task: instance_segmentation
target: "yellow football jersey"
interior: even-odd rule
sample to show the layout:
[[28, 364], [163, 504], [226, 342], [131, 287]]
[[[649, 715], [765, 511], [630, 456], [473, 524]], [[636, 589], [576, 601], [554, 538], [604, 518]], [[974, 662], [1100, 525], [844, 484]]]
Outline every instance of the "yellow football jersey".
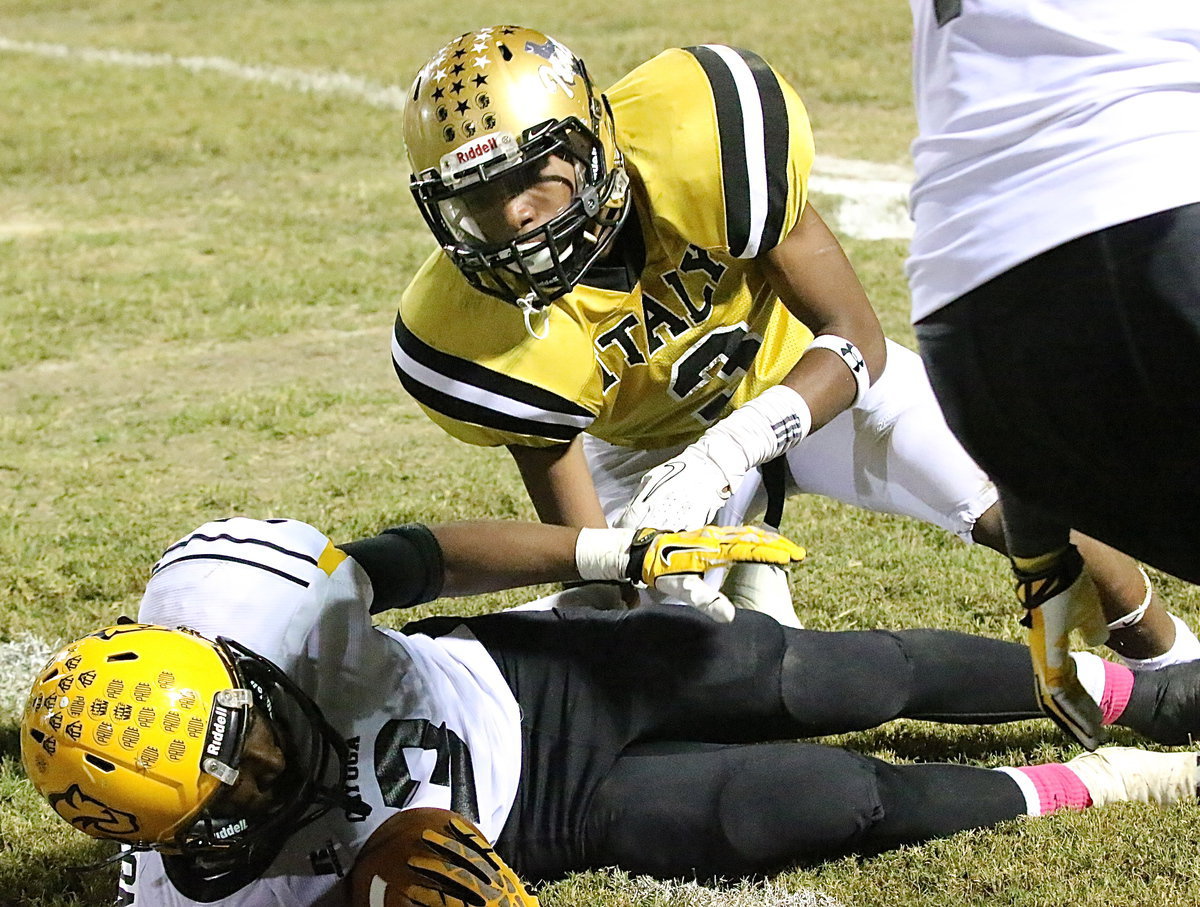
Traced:
[[630, 177], [633, 211], [622, 235], [640, 227], [645, 261], [630, 292], [589, 285], [590, 270], [577, 287], [548, 308], [544, 340], [529, 336], [520, 309], [472, 289], [440, 249], [426, 261], [403, 295], [393, 340], [394, 365], [402, 384], [432, 418], [455, 438], [478, 445], [545, 445], [567, 442], [583, 431], [618, 445], [649, 449], [687, 442], [741, 403], [781, 380], [811, 340], [813, 334], [787, 312], [770, 289], [755, 258], [785, 238], [802, 213], [814, 145], [807, 114], [797, 93], [757, 55], [722, 45], [669, 49], [633, 70], [606, 93], [613, 108], [617, 137]]

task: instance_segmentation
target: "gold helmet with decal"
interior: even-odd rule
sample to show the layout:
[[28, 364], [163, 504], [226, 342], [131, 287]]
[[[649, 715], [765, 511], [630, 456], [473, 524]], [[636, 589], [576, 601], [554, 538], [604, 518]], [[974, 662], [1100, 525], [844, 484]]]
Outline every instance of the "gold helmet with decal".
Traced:
[[[417, 74], [407, 101], [404, 126], [414, 198], [439, 243], [473, 287], [526, 309], [540, 309], [573, 288], [587, 268], [606, 251], [627, 212], [627, 179], [607, 99], [594, 89], [583, 62], [562, 43], [535, 30], [514, 26], [494, 26], [459, 36], [436, 53]], [[531, 186], [553, 158], [566, 163], [572, 192], [569, 201], [548, 220], [514, 235], [494, 227], [496, 208]]]
[[[217, 775], [205, 769], [206, 749], [214, 746], [213, 769], [223, 742], [227, 751], [237, 739], [237, 723], [244, 709], [218, 706], [218, 695], [235, 686], [230, 666], [212, 643], [189, 633], [131, 624], [110, 627], [69, 644], [54, 654], [36, 679], [23, 716], [21, 731], [22, 758], [30, 780], [62, 818], [86, 833], [143, 845], [169, 843], [188, 826], [221, 785]], [[214, 727], [215, 715], [222, 714], [222, 728]], [[226, 732], [227, 743], [215, 737]]]
[[[129, 622], [108, 627], [70, 643], [54, 654], [36, 677], [22, 717], [20, 736], [22, 760], [30, 781], [64, 820], [87, 834], [173, 855], [204, 856], [216, 872], [225, 860], [261, 863], [273, 857], [287, 834], [337, 805], [360, 812], [368, 807], [346, 797], [344, 783], [345, 747], [325, 722], [316, 706], [272, 663], [224, 636], [212, 641], [190, 630]], [[234, 815], [223, 809], [221, 793], [236, 784], [246, 737], [258, 720], [264, 720], [281, 750], [285, 768], [271, 786], [276, 795], [271, 807], [254, 816]]]

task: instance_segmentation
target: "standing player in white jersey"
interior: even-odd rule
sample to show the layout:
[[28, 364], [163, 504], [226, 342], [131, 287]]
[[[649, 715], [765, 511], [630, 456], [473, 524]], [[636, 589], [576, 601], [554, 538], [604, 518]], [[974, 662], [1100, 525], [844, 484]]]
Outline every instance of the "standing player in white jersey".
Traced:
[[[751, 530], [652, 533], [509, 524], [410, 525], [340, 547], [303, 522], [238, 518], [205, 524], [168, 549], [151, 574], [136, 623], [118, 624], [66, 645], [37, 676], [23, 716], [20, 743], [26, 773], [60, 816], [82, 831], [135, 847], [122, 873], [122, 903], [147, 907], [344, 905], [357, 858], [377, 832], [430, 806], [470, 819], [518, 874], [532, 881], [610, 865], [663, 877], [740, 877], [852, 852], [869, 853], [1012, 818], [1126, 800], [1195, 801], [1197, 754], [1110, 748], [1068, 762], [997, 770], [957, 765], [896, 765], [796, 739], [868, 728], [901, 716], [967, 724], [1035, 717], [1029, 654], [1020, 644], [935, 630], [824, 633], [786, 628], [762, 614], [743, 613], [726, 625], [675, 605], [620, 611], [552, 607], [565, 596], [604, 597], [617, 587], [592, 584], [520, 609], [472, 618], [429, 618], [396, 631], [372, 626], [371, 614], [437, 597], [574, 577], [663, 584], [730, 560], [795, 561], [804, 553], [785, 539]], [[1085, 652], [1075, 657], [1107, 717], [1164, 744], [1184, 743], [1200, 729], [1200, 663], [1138, 673]], [[395, 853], [473, 887], [484, 883], [428, 850]], [[501, 862], [478, 840], [467, 849], [497, 872]], [[438, 872], [413, 883], [438, 890]]]
[[1200, 582], [1200, 255], [1200, 5], [1191, 0], [1032, 0], [1016, 5], [999, 0], [913, 0], [915, 93], [920, 134], [913, 147], [916, 176], [911, 203], [915, 231], [908, 266], [917, 336], [939, 400], [955, 433], [1001, 489], [1010, 554], [1028, 606], [1048, 602], [1031, 614], [1031, 641], [1060, 719], [1086, 742], [1098, 717], [1073, 684], [1064, 651], [1071, 628], [1094, 609], [1088, 577], [1067, 538], [1072, 527], [1188, 581]]
[[[541, 520], [568, 525], [697, 526], [713, 520], [737, 525], [761, 514], [765, 497], [761, 469], [775, 468], [779, 504], [784, 493], [817, 493], [872, 510], [904, 514], [1004, 550], [995, 490], [947, 429], [917, 355], [884, 339], [875, 314], [844, 253], [806, 196], [814, 143], [802, 100], [784, 78], [752, 52], [719, 45], [669, 49], [634, 69], [603, 94], [594, 89], [582, 61], [556, 40], [532, 29], [500, 25], [460, 36], [434, 55], [414, 81], [404, 122], [414, 197], [440, 245], [406, 289], [396, 323], [392, 355], [400, 381], [431, 418], [457, 440], [509, 448]], [[1194, 634], [1176, 628], [1133, 562], [1089, 540], [1112, 648], [1142, 668], [1200, 655]], [[744, 599], [790, 625], [798, 625], [786, 583], [776, 573]], [[759, 580], [770, 568], [741, 569]]]

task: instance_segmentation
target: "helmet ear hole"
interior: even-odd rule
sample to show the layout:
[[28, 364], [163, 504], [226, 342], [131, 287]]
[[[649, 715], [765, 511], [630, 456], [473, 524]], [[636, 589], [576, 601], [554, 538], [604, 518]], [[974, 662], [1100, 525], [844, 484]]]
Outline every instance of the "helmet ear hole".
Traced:
[[140, 658], [136, 652], [127, 651], [124, 652], [108, 656], [106, 660], [108, 662], [119, 662], [134, 661]]
[[99, 770], [107, 773], [115, 771], [116, 765], [93, 754], [90, 753], [85, 755], [84, 760], [91, 765]]

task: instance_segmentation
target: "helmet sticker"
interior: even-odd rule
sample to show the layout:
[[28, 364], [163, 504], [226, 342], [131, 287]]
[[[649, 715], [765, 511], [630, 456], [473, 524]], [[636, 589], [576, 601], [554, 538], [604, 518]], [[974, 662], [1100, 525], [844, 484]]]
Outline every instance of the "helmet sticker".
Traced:
[[526, 52], [535, 54], [547, 60], [551, 60], [558, 46], [553, 39], [549, 38], [546, 42], [540, 44], [530, 40], [525, 41], [525, 48]]
[[485, 135], [462, 144], [442, 157], [440, 163], [440, 171], [444, 182], [448, 185], [452, 185], [460, 181], [464, 172], [496, 160], [511, 160], [519, 155], [517, 140], [510, 132], [498, 132], [490, 135]]
[[544, 87], [550, 92], [560, 90], [569, 98], [575, 98], [576, 72], [573, 55], [564, 47], [550, 38], [543, 46], [530, 41], [526, 42], [525, 49], [547, 60], [549, 65], [539, 67], [539, 76]]
[[77, 829], [93, 835], [100, 834], [105, 836], [128, 835], [137, 832], [139, 828], [136, 817], [132, 814], [115, 809], [84, 793], [77, 784], [72, 784], [65, 792], [58, 794], [50, 794], [47, 798], [54, 811]]
[[205, 755], [216, 759], [225, 766], [233, 766], [241, 748], [241, 735], [244, 712], [242, 708], [230, 708], [218, 701], [213, 703], [211, 717], [203, 750]]

